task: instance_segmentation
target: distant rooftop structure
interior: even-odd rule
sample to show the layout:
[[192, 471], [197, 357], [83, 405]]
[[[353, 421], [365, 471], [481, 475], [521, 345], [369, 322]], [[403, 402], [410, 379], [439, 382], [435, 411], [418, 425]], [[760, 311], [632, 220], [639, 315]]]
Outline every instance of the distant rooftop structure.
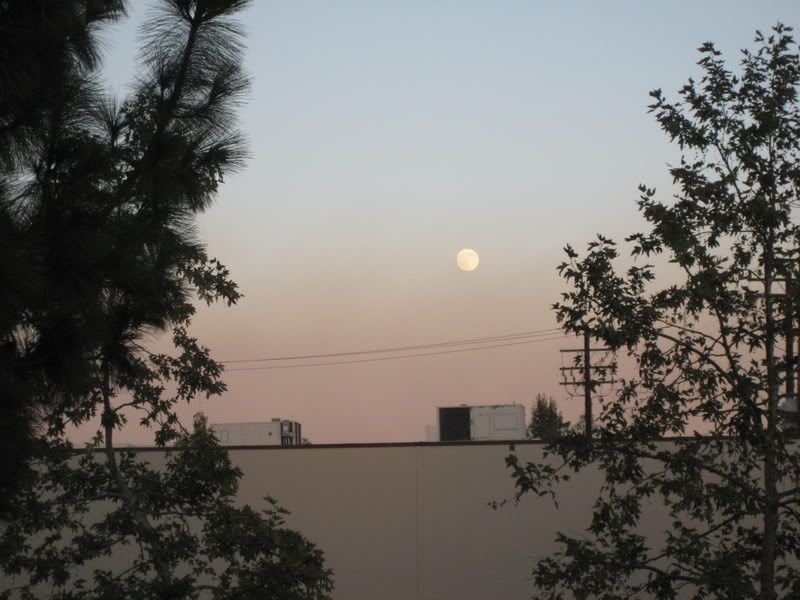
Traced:
[[221, 423], [215, 423], [211, 425], [211, 429], [222, 446], [295, 446], [304, 444], [301, 424], [294, 421], [274, 418], [270, 422]]
[[778, 407], [778, 412], [781, 418], [781, 430], [795, 432], [800, 431], [800, 412], [798, 409], [798, 398], [796, 394], [792, 394], [784, 397], [780, 400]]
[[486, 405], [470, 406], [463, 404], [455, 407], [438, 407], [437, 412], [437, 425], [426, 425], [426, 441], [480, 441], [526, 439], [527, 425], [524, 406], [516, 404]]

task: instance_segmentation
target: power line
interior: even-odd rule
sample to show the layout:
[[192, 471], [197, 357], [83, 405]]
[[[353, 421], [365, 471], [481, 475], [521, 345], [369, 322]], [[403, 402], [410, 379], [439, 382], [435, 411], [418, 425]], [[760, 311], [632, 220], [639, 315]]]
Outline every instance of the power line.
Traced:
[[311, 363], [267, 366], [241, 367], [226, 369], [226, 372], [262, 370], [286, 369], [334, 365], [364, 363], [432, 356], [436, 355], [451, 354], [473, 351], [524, 345], [541, 342], [560, 340], [566, 339], [569, 336], [556, 336], [558, 337], [539, 338], [507, 343], [478, 346], [470, 348], [465, 348], [450, 350], [394, 356], [370, 358], [342, 361], [331, 361]]
[[540, 336], [551, 335], [555, 332], [560, 331], [560, 327], [542, 330], [535, 330], [504, 335], [478, 338], [472, 338], [427, 344], [386, 348], [316, 354], [311, 354], [288, 356], [281, 356], [245, 359], [218, 361], [224, 364], [259, 362], [268, 362], [325, 358], [387, 353], [438, 348], [453, 346], [459, 346]]

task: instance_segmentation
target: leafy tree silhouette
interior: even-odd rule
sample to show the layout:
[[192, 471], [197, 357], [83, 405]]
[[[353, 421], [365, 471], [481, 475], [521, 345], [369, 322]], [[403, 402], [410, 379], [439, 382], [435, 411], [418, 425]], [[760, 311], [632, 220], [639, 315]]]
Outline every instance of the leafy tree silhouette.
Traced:
[[[583, 333], [584, 324], [611, 348], [628, 354], [637, 369], [614, 398], [603, 403], [592, 440], [572, 431], [554, 440], [548, 449], [555, 462], [523, 463], [513, 454], [509, 459], [520, 494], [557, 494], [558, 483], [591, 464], [605, 475], [585, 536], [558, 535], [559, 551], [537, 563], [533, 575], [538, 597], [645, 598], [755, 598], [800, 597], [800, 574], [795, 560], [799, 536], [800, 466], [796, 437], [786, 434], [779, 406], [782, 387], [798, 368], [778, 351], [795, 317], [786, 307], [798, 304], [798, 286], [782, 283], [800, 277], [800, 235], [795, 212], [800, 174], [800, 115], [797, 92], [800, 81], [800, 61], [790, 28], [779, 23], [768, 36], [756, 34], [756, 50], [742, 52], [740, 74], [734, 74], [711, 42], [700, 47], [702, 79], [689, 81], [680, 91], [680, 101], [672, 104], [656, 89], [650, 109], [667, 135], [679, 144], [684, 156], [670, 171], [677, 188], [673, 201], [657, 201], [655, 190], [642, 186], [639, 207], [651, 230], [628, 237], [632, 266], [619, 272], [620, 245], [600, 235], [582, 257], [569, 246], [559, 270], [569, 287], [554, 309], [567, 332]], [[661, 539], [646, 538], [639, 529], [643, 515], [653, 510], [662, 516], [665, 505], [668, 516]], [[681, 273], [659, 289], [657, 267], [647, 262], [661, 254]], [[686, 437], [667, 443], [658, 439], [677, 434]]]
[[550, 440], [558, 436], [569, 426], [568, 422], [564, 421], [562, 413], [558, 409], [554, 398], [550, 397], [549, 399], [543, 394], [537, 394], [534, 403], [531, 408], [531, 415], [528, 430], [528, 437], [534, 439]]
[[[210, 206], [224, 177], [242, 166], [247, 153], [235, 124], [235, 109], [249, 83], [241, 65], [243, 34], [235, 15], [249, 3], [243, 0], [160, 0], [142, 29], [141, 63], [134, 91], [121, 102], [100, 92], [96, 32], [124, 15], [124, 2], [105, 0], [0, 2], [0, 299], [0, 450], [10, 462], [0, 489], [5, 521], [0, 538], [0, 567], [19, 582], [19, 594], [63, 598], [194, 598], [205, 590], [217, 598], [327, 598], [333, 586], [320, 551], [300, 535], [285, 528], [281, 509], [270, 499], [264, 512], [234, 504], [240, 474], [199, 416], [192, 431], [184, 429], [174, 412], [177, 403], [224, 392], [221, 367], [188, 331], [196, 301], [235, 303], [241, 295], [222, 263], [208, 256], [195, 231], [195, 216]], [[133, 452], [114, 447], [114, 433], [132, 416], [155, 432], [156, 443], [166, 450], [166, 464], [159, 470]], [[78, 456], [64, 434], [68, 427], [99, 418], [101, 425], [92, 445]], [[171, 331], [174, 353], [153, 353], [143, 344], [143, 335]], [[111, 555], [130, 557], [122, 570], [91, 566]], [[103, 515], [90, 522], [89, 513]]]

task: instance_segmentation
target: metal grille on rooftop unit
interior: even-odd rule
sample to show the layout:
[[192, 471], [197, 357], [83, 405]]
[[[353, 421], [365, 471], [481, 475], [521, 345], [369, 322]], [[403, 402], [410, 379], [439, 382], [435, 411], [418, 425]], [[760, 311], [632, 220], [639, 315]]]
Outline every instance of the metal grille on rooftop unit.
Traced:
[[470, 440], [470, 407], [448, 407], [446, 408], [439, 408], [440, 441], [459, 441]]

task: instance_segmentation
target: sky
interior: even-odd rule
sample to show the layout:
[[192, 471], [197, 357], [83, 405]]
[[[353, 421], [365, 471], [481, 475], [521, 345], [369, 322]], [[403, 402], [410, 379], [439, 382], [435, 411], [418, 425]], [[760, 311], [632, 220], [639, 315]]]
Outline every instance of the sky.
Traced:
[[[384, 0], [361, 1], [259, 0], [240, 15], [247, 32], [246, 67], [254, 82], [239, 117], [251, 154], [247, 168], [224, 182], [215, 205], [199, 218], [199, 230], [211, 253], [228, 266], [245, 296], [235, 307], [199, 307], [192, 331], [220, 361], [369, 350], [546, 331], [530, 343], [422, 357], [297, 368], [238, 370], [232, 368], [299, 364], [291, 361], [228, 364], [226, 394], [179, 408], [183, 418], [202, 410], [212, 422], [264, 421], [274, 417], [298, 420], [313, 443], [417, 441], [425, 438], [425, 425], [436, 421], [436, 407], [463, 404], [530, 404], [538, 392], [553, 396], [569, 421], [581, 419], [583, 400], [570, 397], [560, 385], [561, 348], [576, 348], [576, 340], [546, 333], [557, 325], [551, 307], [563, 287], [556, 271], [566, 242], [581, 248], [598, 232], [619, 239], [644, 227], [635, 207], [640, 182], [656, 188], [663, 199], [671, 194], [667, 167], [680, 156], [647, 112], [649, 90], [660, 88], [671, 98], [689, 76], [697, 75], [698, 46], [710, 39], [736, 64], [739, 49], [751, 46], [755, 29], [767, 30], [778, 21], [800, 27], [798, 2], [596, 2]], [[105, 35], [105, 80], [110, 91], [123, 96], [136, 71], [137, 32], [150, 2], [134, 0], [128, 18]], [[480, 253], [480, 266], [469, 274], [458, 269], [455, 256], [464, 247]], [[133, 428], [116, 436], [121, 443], [149, 444], [153, 435]]]

